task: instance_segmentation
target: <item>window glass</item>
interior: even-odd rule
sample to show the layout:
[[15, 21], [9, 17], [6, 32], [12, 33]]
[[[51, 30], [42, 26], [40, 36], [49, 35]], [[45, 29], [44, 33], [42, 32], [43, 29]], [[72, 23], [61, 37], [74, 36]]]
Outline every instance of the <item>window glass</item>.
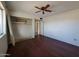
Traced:
[[1, 27], [3, 27], [2, 16], [2, 10], [0, 8], [0, 36], [3, 32], [3, 28]]

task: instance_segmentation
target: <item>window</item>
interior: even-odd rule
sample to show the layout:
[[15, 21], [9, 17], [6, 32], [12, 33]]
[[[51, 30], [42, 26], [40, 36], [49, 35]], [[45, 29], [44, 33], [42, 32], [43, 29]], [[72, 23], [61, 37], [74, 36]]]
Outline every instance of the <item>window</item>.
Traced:
[[0, 38], [5, 35], [6, 31], [6, 18], [5, 9], [1, 1], [0, 3]]
[[0, 9], [0, 35], [4, 34], [3, 33], [3, 21], [2, 16], [3, 18], [2, 9]]

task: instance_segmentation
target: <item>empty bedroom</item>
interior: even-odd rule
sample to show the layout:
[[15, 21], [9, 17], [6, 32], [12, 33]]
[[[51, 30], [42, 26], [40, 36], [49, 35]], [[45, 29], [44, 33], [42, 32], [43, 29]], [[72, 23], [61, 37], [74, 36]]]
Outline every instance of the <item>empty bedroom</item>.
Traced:
[[79, 57], [79, 1], [0, 1], [0, 56], [3, 57]]

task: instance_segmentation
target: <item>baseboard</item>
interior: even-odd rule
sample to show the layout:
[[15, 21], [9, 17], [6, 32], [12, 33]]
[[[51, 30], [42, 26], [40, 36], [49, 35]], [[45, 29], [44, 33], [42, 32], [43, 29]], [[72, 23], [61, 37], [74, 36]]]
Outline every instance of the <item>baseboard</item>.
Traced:
[[51, 38], [51, 37], [40, 34], [40, 35], [50, 39], [52, 40], [52, 39], [56, 41], [62, 42], [63, 43], [68, 44], [72, 46], [77, 47], [79, 48], [79, 46], [74, 45], [63, 41], [58, 40], [54, 38]]

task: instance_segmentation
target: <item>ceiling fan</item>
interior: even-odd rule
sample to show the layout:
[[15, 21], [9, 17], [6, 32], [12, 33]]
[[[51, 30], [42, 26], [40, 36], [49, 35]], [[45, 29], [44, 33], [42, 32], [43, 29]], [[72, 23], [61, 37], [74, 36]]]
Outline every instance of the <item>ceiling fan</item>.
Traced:
[[48, 6], [49, 7], [51, 6], [48, 4], [45, 6], [39, 7], [35, 6], [35, 8], [39, 9], [41, 11], [36, 11], [35, 13], [41, 12], [42, 10], [42, 14], [45, 14], [45, 12], [52, 12], [52, 10], [48, 10]]

